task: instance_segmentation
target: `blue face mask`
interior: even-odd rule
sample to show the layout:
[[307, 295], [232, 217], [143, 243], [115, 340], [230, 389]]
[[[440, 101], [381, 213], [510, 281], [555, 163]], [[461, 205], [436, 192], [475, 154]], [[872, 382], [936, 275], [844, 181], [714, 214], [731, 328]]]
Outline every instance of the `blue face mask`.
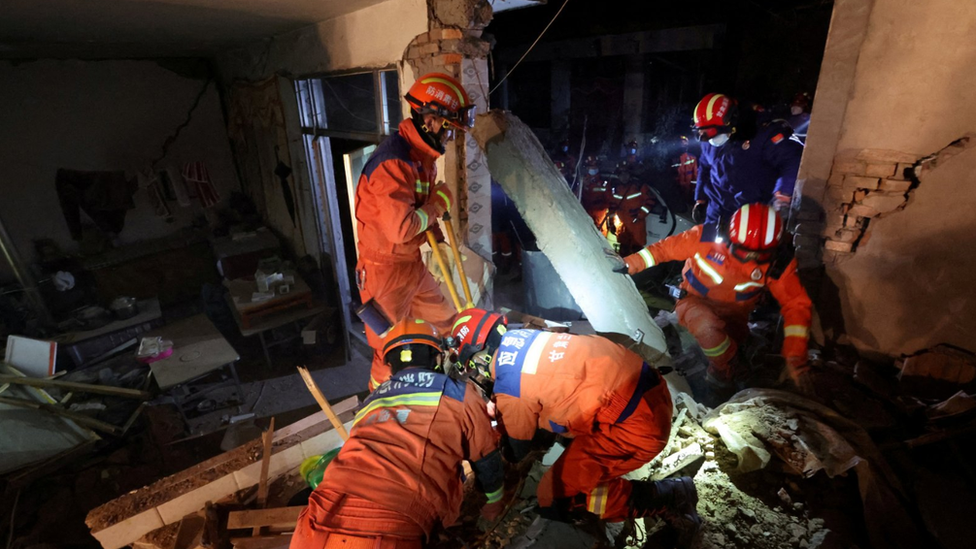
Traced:
[[597, 175], [599, 172], [599, 170], [595, 168], [591, 168], [586, 172], [590, 175]]

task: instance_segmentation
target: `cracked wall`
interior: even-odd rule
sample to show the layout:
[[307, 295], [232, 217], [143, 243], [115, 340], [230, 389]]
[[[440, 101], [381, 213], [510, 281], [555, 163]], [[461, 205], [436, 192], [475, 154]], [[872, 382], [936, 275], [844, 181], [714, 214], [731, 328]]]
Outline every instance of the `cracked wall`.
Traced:
[[976, 332], [976, 292], [970, 278], [976, 267], [976, 220], [971, 213], [976, 202], [972, 173], [976, 172], [976, 138], [976, 107], [969, 98], [976, 84], [976, 74], [970, 69], [976, 57], [976, 44], [970, 38], [976, 27], [976, 4], [942, 0], [920, 3], [907, 0], [837, 0], [828, 38], [807, 147], [799, 176], [803, 194], [793, 215], [798, 253], [803, 268], [824, 267], [820, 285], [814, 288], [825, 339], [854, 345], [864, 354], [896, 356], [945, 342], [976, 351], [971, 334]]

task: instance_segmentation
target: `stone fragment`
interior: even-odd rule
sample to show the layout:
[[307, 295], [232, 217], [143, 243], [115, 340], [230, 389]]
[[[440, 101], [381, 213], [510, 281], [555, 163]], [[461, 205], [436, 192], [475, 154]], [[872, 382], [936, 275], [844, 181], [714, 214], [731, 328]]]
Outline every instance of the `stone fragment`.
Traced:
[[878, 187], [881, 179], [877, 177], [867, 177], [859, 175], [854, 175], [850, 174], [844, 176], [844, 187], [856, 188], [861, 189], [876, 190]]

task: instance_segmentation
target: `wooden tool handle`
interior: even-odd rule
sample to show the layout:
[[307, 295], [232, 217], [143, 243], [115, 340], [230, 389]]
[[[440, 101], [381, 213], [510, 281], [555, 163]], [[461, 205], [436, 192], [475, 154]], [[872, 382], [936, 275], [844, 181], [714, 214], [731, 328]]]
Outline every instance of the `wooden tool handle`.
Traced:
[[348, 440], [349, 435], [343, 424], [334, 412], [323, 394], [317, 385], [306, 367], [299, 365], [298, 370], [306, 385], [319, 405], [343, 440]]
[[456, 237], [450, 217], [446, 215], [443, 220], [445, 230], [447, 233], [450, 245], [452, 250], [467, 303], [466, 308], [473, 308], [474, 304], [472, 299], [472, 295], [464, 269], [462, 259], [456, 240]]
[[427, 230], [426, 235], [434, 256], [440, 268], [442, 274], [448, 287], [449, 292], [456, 308], [459, 313], [463, 310], [457, 290], [453, 283], [453, 278], [451, 277], [443, 258], [440, 253], [437, 243], [432, 231]]

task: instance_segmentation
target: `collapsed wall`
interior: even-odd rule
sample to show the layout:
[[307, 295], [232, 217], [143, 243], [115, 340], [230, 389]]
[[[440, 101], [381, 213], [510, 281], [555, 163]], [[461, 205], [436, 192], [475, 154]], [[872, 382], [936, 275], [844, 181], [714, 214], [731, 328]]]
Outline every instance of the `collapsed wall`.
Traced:
[[668, 361], [667, 349], [663, 332], [653, 321], [630, 276], [614, 273], [613, 269], [622, 263], [596, 228], [531, 130], [511, 113], [496, 110], [479, 116], [472, 134], [486, 154], [490, 173], [516, 205], [519, 212], [535, 236], [540, 250], [547, 256], [596, 331], [626, 344], [627, 337], [640, 343], [633, 348], [650, 363], [659, 365]]

